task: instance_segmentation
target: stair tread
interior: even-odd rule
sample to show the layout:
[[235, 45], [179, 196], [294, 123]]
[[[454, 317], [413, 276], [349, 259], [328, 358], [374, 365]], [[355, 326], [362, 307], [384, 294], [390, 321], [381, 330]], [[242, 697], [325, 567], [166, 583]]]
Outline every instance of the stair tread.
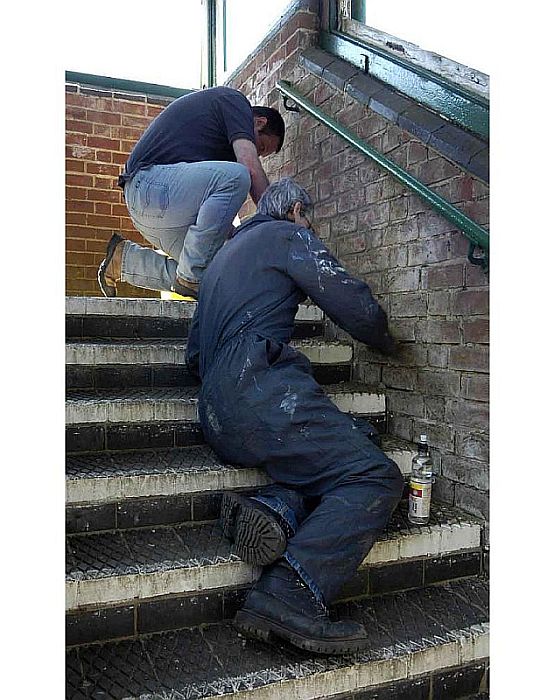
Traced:
[[[138, 450], [130, 452], [112, 452], [69, 455], [66, 459], [66, 505], [107, 503], [129, 498], [182, 495], [192, 493], [219, 491], [237, 488], [252, 488], [266, 484], [271, 481], [262, 468], [250, 468], [224, 463], [207, 444], [196, 446], [150, 450]], [[404, 475], [410, 472], [412, 458], [417, 450], [413, 443], [389, 436], [382, 436], [382, 448], [398, 465]]]
[[[147, 476], [161, 474], [185, 474], [193, 472], [222, 471], [246, 471], [248, 468], [227, 463], [219, 458], [217, 454], [207, 445], [172, 448], [154, 450], [138, 450], [130, 452], [115, 452], [69, 455], [66, 459], [66, 480], [91, 479], [118, 477]], [[416, 453], [416, 448], [413, 443], [391, 436], [382, 436], [382, 449], [386, 452], [405, 452]], [[263, 468], [253, 468], [257, 471], [263, 472]]]
[[337, 612], [363, 624], [369, 634], [368, 649], [349, 655], [327, 657], [299, 650], [277, 642], [267, 643], [243, 640], [228, 621], [199, 628], [160, 633], [139, 639], [98, 644], [68, 650], [67, 700], [87, 697], [124, 698], [213, 698], [238, 692], [241, 698], [300, 697], [308, 700], [414, 677], [421, 674], [486, 658], [489, 632], [488, 613], [488, 584], [481, 579], [472, 579], [339, 605]]
[[[144, 317], [182, 319], [192, 319], [197, 306], [195, 302], [176, 300], [148, 299], [141, 298], [121, 297], [111, 299], [100, 297], [66, 297], [65, 313], [69, 316], [95, 315], [110, 316]], [[321, 310], [316, 304], [300, 304], [296, 320], [307, 321], [322, 321], [323, 315]]]
[[[137, 574], [145, 574], [176, 569], [240, 562], [239, 558], [231, 552], [229, 541], [225, 538], [218, 523], [212, 522], [135, 529], [131, 530], [72, 535], [68, 539], [66, 579], [74, 581]], [[429, 525], [415, 525], [409, 522], [403, 505], [395, 511], [385, 532], [380, 536], [379, 543], [436, 532], [448, 534], [449, 529], [459, 530], [465, 526], [474, 530], [468, 543], [475, 544], [475, 535], [479, 530], [479, 520], [453, 507], [434, 502]], [[438, 550], [432, 554], [444, 553], [441, 544], [438, 540]], [[449, 536], [449, 542], [444, 541], [443, 546], [450, 546], [453, 540]], [[254, 567], [241, 563], [243, 567], [254, 571]]]
[[[89, 389], [74, 389], [66, 391], [66, 425], [101, 423], [121, 424], [178, 421], [193, 423], [198, 421], [197, 401], [199, 386], [192, 387], [130, 387], [122, 389], [105, 388]], [[322, 385], [323, 390], [340, 410], [362, 416], [381, 415], [385, 412], [385, 395], [380, 391], [373, 391], [365, 385], [358, 383], [344, 382], [346, 383]]]
[[[68, 390], [65, 403], [92, 402], [105, 402], [162, 401], [185, 401], [193, 403], [197, 402], [199, 387], [130, 387], [125, 389], [111, 388], [81, 389]], [[327, 394], [346, 394], [383, 395], [383, 389], [373, 389], [360, 382], [344, 382], [346, 383], [329, 384], [322, 387]]]
[[[66, 364], [87, 366], [121, 364], [151, 364], [155, 363], [166, 364], [184, 365], [186, 360], [185, 355], [188, 340], [181, 338], [157, 338], [139, 339], [118, 338], [114, 339], [74, 340], [66, 342]], [[347, 342], [307, 339], [305, 340], [291, 340], [291, 346], [308, 355], [310, 360], [314, 363], [333, 363], [350, 362], [352, 358], [352, 345]], [[326, 358], [326, 354], [334, 351], [339, 357], [335, 359]]]

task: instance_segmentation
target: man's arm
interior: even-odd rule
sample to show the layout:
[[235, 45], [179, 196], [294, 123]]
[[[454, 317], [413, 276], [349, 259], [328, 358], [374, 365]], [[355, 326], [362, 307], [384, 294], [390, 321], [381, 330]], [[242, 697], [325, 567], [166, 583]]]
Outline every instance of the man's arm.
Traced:
[[324, 311], [329, 318], [356, 339], [386, 354], [394, 352], [394, 341], [389, 333], [387, 316], [373, 296], [367, 284], [351, 275], [345, 270], [322, 242], [306, 228], [300, 227], [291, 237], [287, 266], [287, 272], [302, 290]]
[[233, 141], [232, 145], [238, 162], [245, 166], [249, 171], [251, 178], [251, 185], [250, 192], [253, 202], [257, 204], [261, 196], [270, 183], [263, 169], [258, 156], [255, 144], [251, 140], [239, 138]]

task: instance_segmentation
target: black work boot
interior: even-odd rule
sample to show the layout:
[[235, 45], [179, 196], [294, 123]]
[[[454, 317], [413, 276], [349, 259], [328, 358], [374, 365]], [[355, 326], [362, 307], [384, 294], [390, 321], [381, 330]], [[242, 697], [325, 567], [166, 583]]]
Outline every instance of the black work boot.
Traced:
[[272, 634], [302, 649], [323, 654], [338, 654], [349, 653], [366, 648], [368, 639], [365, 628], [358, 623], [351, 621], [332, 622], [325, 606], [318, 601], [308, 587], [291, 567], [285, 561], [280, 561], [264, 573], [249, 594], [242, 609], [237, 613], [234, 622], [235, 627], [246, 636], [269, 641]]
[[281, 556], [285, 550], [287, 543], [287, 539], [288, 527], [281, 517], [275, 513], [267, 506], [249, 497], [233, 492], [223, 494], [220, 516], [220, 523], [225, 536], [233, 542], [232, 551], [244, 561], [251, 564], [264, 566], [273, 562]]

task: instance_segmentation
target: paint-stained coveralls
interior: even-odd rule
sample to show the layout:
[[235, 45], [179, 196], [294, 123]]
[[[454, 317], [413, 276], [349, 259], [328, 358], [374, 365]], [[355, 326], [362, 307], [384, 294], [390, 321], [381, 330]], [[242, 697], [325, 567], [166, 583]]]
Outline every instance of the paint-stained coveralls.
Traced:
[[398, 467], [370, 439], [360, 420], [339, 411], [312, 376], [309, 359], [289, 345], [299, 304], [309, 296], [334, 322], [358, 340], [386, 353], [391, 350], [392, 340], [388, 332], [386, 316], [365, 283], [349, 275], [313, 232], [294, 223], [258, 214], [239, 227], [234, 237], [218, 252], [203, 277], [198, 306], [189, 337], [187, 362], [203, 381], [199, 396], [199, 417], [206, 440], [222, 459], [247, 467], [262, 466], [276, 483], [265, 490], [260, 499], [291, 523], [291, 535], [284, 556], [322, 603], [330, 604], [356, 570], [387, 523], [402, 494], [403, 481]]

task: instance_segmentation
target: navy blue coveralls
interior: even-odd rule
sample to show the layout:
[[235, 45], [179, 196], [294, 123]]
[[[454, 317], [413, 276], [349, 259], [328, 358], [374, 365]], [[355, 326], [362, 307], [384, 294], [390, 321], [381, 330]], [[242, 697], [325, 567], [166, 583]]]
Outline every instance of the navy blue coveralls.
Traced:
[[387, 523], [402, 494], [403, 481], [398, 467], [368, 437], [369, 428], [361, 428], [361, 421], [338, 410], [313, 377], [308, 359], [289, 345], [299, 304], [309, 296], [334, 322], [358, 340], [386, 353], [392, 347], [385, 315], [366, 284], [348, 274], [314, 233], [296, 224], [258, 214], [244, 223], [214, 257], [204, 276], [188, 342], [187, 363], [203, 380], [199, 396], [199, 417], [206, 440], [223, 460], [247, 467], [262, 466], [276, 483], [263, 491], [260, 499], [285, 516], [294, 531], [284, 555], [322, 603], [331, 603], [356, 570]]

